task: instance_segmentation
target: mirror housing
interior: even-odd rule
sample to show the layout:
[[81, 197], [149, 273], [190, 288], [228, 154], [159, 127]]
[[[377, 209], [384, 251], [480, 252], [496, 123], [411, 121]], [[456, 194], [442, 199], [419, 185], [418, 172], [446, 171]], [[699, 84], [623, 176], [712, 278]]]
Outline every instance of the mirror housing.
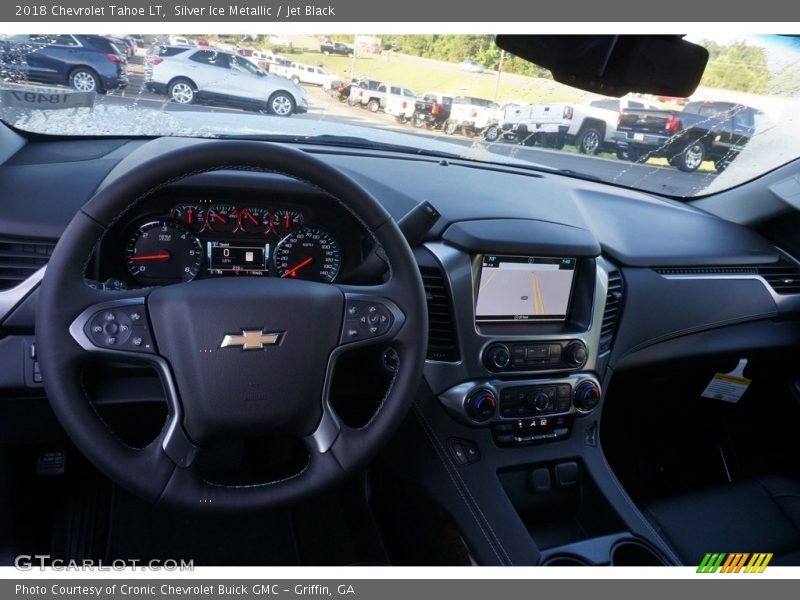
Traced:
[[679, 35], [497, 35], [495, 40], [498, 47], [516, 56], [550, 70], [555, 81], [584, 90], [609, 96], [620, 97], [632, 92], [678, 97], [688, 97], [695, 91], [705, 70], [709, 57], [708, 51], [703, 47], [685, 40]]

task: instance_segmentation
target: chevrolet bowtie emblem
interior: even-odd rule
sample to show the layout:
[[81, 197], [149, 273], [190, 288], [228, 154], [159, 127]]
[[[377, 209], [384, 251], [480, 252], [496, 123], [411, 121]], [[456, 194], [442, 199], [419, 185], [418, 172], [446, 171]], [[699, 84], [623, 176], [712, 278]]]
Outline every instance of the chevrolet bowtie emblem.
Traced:
[[266, 333], [261, 330], [242, 330], [241, 335], [235, 334], [228, 334], [224, 336], [220, 348], [239, 346], [244, 350], [250, 350], [263, 349], [264, 347], [278, 344], [283, 334], [279, 332]]

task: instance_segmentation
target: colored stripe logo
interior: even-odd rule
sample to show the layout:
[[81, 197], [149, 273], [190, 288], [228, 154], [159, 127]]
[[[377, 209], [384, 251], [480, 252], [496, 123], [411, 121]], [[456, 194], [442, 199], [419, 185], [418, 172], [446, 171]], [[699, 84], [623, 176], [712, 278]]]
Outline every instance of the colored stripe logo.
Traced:
[[773, 557], [773, 553], [706, 553], [696, 572], [701, 573], [763, 573]]

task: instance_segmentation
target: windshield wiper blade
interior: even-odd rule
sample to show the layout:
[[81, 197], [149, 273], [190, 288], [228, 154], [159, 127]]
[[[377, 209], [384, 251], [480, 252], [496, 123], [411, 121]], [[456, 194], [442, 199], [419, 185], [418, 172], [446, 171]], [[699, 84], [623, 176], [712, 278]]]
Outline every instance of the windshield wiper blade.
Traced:
[[379, 150], [395, 152], [409, 153], [424, 156], [449, 159], [461, 159], [459, 154], [410, 146], [376, 141], [357, 136], [340, 136], [328, 134], [312, 135], [301, 135], [281, 134], [277, 135], [265, 134], [231, 134], [218, 137], [225, 138], [246, 139], [253, 140], [290, 143], [302, 143], [345, 148], [353, 148]]

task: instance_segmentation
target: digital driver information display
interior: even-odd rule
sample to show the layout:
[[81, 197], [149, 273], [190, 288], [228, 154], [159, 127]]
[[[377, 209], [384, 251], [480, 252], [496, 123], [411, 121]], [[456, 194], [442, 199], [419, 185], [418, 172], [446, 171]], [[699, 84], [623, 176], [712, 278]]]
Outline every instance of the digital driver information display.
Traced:
[[476, 308], [476, 321], [565, 320], [568, 312], [577, 260], [573, 258], [555, 258], [485, 255], [482, 264]]
[[222, 275], [228, 273], [233, 273], [245, 275], [267, 275], [267, 262], [269, 254], [269, 245], [255, 246], [245, 246], [216, 241], [208, 241], [208, 269], [210, 275]]

